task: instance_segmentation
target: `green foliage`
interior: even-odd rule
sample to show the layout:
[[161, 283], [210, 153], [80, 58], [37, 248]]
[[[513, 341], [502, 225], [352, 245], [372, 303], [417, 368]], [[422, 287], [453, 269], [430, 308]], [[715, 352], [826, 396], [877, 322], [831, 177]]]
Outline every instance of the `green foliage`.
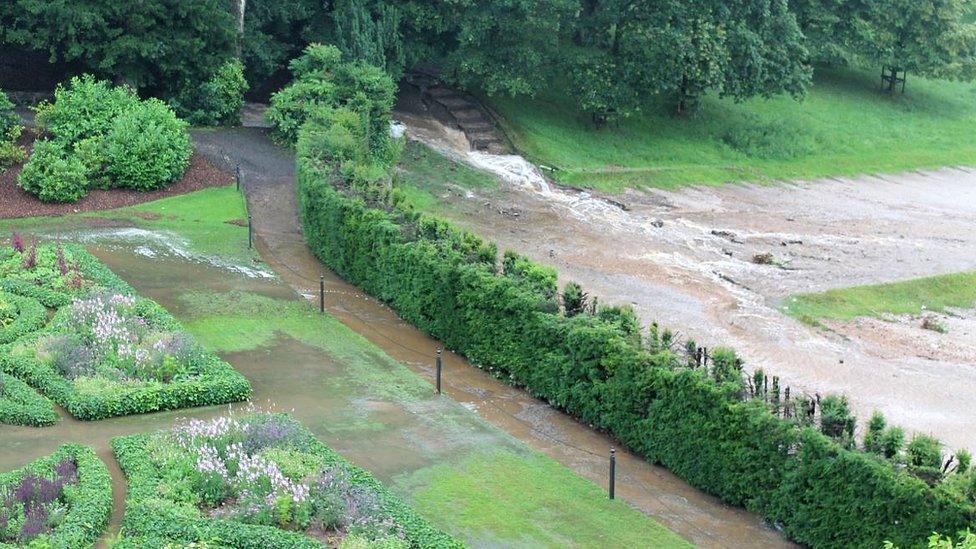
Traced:
[[821, 410], [821, 431], [826, 435], [845, 447], [851, 447], [853, 443], [853, 438], [856, 419], [850, 409], [846, 396], [830, 395], [823, 399], [820, 404]]
[[[116, 437], [111, 443], [118, 461], [129, 482], [123, 526], [124, 542], [136, 546], [161, 546], [169, 544], [188, 544], [220, 539], [220, 545], [256, 549], [263, 547], [290, 548], [321, 547], [320, 542], [297, 532], [268, 526], [210, 517], [203, 514], [197, 505], [199, 497], [188, 484], [188, 470], [160, 468], [160, 463], [177, 455], [185, 456], [185, 452], [173, 443], [162, 433]], [[379, 506], [403, 528], [408, 546], [420, 548], [463, 547], [459, 542], [436, 529], [372, 477], [369, 473], [350, 464], [337, 453], [320, 442], [303, 426], [289, 416], [279, 416], [296, 435], [291, 447], [312, 458], [321, 466], [334, 467], [344, 472], [353, 485], [378, 494]], [[278, 511], [287, 511], [282, 505]]]
[[39, 129], [53, 136], [54, 140], [65, 149], [84, 139], [100, 137], [107, 133], [118, 116], [137, 105], [139, 100], [132, 90], [123, 86], [114, 87], [107, 81], [95, 79], [91, 74], [78, 77], [72, 77], [67, 86], [60, 83], [54, 92], [54, 103], [43, 103], [36, 107], [36, 124]]
[[145, 191], [158, 189], [180, 178], [188, 167], [192, 149], [186, 123], [178, 118], [166, 104], [156, 99], [149, 99], [130, 108], [115, 118], [104, 138], [104, 153], [107, 164], [106, 173], [113, 186]]
[[65, 151], [56, 141], [44, 140], [36, 140], [31, 155], [18, 177], [18, 186], [46, 202], [75, 202], [88, 193], [88, 169], [79, 157]]
[[47, 320], [47, 310], [38, 300], [0, 291], [0, 345], [12, 342], [27, 334], [35, 331], [43, 327]]
[[372, 6], [367, 5], [367, 0], [340, 0], [334, 3], [331, 16], [336, 47], [342, 51], [345, 59], [351, 61], [357, 61], [383, 68], [396, 82], [403, 74], [405, 63], [405, 55], [400, 31], [401, 15], [398, 6], [384, 2], [369, 2]]
[[[5, 492], [20, 481], [25, 475], [32, 474], [49, 478], [55, 466], [65, 460], [73, 460], [77, 467], [77, 483], [64, 489], [67, 510], [51, 533], [38, 539], [29, 547], [54, 547], [61, 548], [92, 547], [106, 527], [113, 504], [111, 478], [107, 467], [90, 447], [77, 444], [65, 444], [49, 456], [37, 460], [18, 470], [0, 474], [0, 492]], [[13, 549], [19, 546], [0, 543], [0, 547]]]
[[937, 439], [928, 435], [916, 434], [906, 447], [908, 469], [914, 474], [933, 483], [941, 478], [942, 459], [941, 442]]
[[256, 86], [267, 79], [299, 53], [305, 45], [320, 37], [323, 31], [321, 25], [329, 19], [325, 12], [327, 5], [316, 0], [248, 0], [245, 13], [245, 25], [243, 41], [243, 55], [248, 81]]
[[583, 292], [582, 288], [578, 283], [572, 282], [568, 282], [565, 287], [562, 295], [565, 314], [569, 317], [575, 316], [584, 312], [586, 307], [587, 294]]
[[9, 10], [3, 21], [3, 41], [31, 49], [48, 51], [52, 61], [76, 62], [85, 70], [111, 80], [121, 81], [137, 88], [147, 88], [165, 95], [174, 93], [186, 82], [202, 85], [234, 51], [235, 38], [234, 21], [223, 0], [201, 0], [190, 2], [179, 0], [149, 0], [137, 2], [115, 2], [108, 0], [81, 0], [69, 2], [53, 2], [46, 0], [10, 0], [5, 7]]
[[32, 426], [36, 427], [52, 425], [58, 421], [58, 415], [50, 401], [21, 380], [0, 371], [0, 424]]
[[244, 102], [244, 95], [250, 87], [244, 76], [244, 65], [237, 59], [231, 59], [224, 63], [208, 81], [199, 86], [189, 82], [181, 88], [178, 94], [169, 101], [178, 115], [193, 125], [208, 126], [232, 126], [240, 124], [240, 115]]
[[[0, 370], [24, 381], [64, 408], [77, 419], [90, 420], [196, 406], [222, 404], [244, 400], [252, 393], [249, 381], [214, 354], [205, 353], [195, 365], [196, 372], [167, 382], [159, 381], [124, 382], [84, 376], [72, 380], [64, 376], [53, 362], [38, 355], [37, 344], [43, 337], [69, 333], [63, 321], [68, 311], [65, 307], [75, 298], [103, 289], [133, 296], [133, 290], [81, 247], [64, 246], [65, 265], [71, 265], [65, 274], [59, 273], [57, 254], [53, 246], [36, 247], [37, 265], [29, 269], [23, 267], [23, 255], [34, 253], [34, 247], [20, 254], [11, 248], [0, 247], [0, 291], [34, 298], [48, 306], [60, 308], [50, 323], [42, 329], [31, 332], [6, 345], [0, 346]], [[181, 330], [179, 323], [161, 307], [152, 301], [138, 298], [139, 315], [149, 324], [175, 332]]]
[[20, 126], [21, 121], [19, 116], [15, 110], [15, 106], [4, 92], [0, 89], [0, 136], [6, 136], [13, 127]]

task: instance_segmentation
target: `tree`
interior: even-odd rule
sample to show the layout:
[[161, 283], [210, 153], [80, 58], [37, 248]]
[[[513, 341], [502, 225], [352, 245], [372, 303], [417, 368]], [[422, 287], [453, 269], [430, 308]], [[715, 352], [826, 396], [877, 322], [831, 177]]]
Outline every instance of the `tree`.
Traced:
[[235, 50], [235, 23], [226, 0], [198, 0], [191, 2], [179, 0], [145, 0], [137, 2], [124, 2], [105, 0], [13, 0], [3, 15], [3, 39], [6, 43], [49, 52], [52, 61], [77, 61], [99, 76], [166, 95], [185, 82], [202, 82], [210, 78]]
[[308, 43], [318, 40], [325, 34], [325, 29], [328, 18], [325, 11], [325, 2], [317, 0], [248, 0], [244, 20], [243, 55], [248, 80], [253, 86], [266, 80], [281, 68], [286, 66], [287, 61], [297, 56]]
[[372, 7], [368, 6], [364, 0], [338, 0], [331, 15], [332, 19], [334, 42], [347, 60], [361, 61], [384, 69], [396, 81], [402, 76], [405, 66], [405, 56], [402, 37], [400, 32], [401, 18], [400, 10], [394, 5], [387, 3], [378, 3]]

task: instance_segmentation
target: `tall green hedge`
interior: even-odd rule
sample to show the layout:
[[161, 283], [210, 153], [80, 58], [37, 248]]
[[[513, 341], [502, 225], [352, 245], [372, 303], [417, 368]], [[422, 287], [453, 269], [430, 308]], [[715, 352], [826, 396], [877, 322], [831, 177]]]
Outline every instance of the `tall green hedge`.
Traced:
[[[0, 490], [13, 486], [29, 473], [48, 476], [55, 465], [66, 458], [76, 461], [78, 482], [64, 488], [68, 509], [50, 534], [33, 542], [29, 547], [78, 548], [92, 547], [106, 526], [113, 505], [111, 478], [107, 467], [90, 447], [77, 444], [65, 444], [49, 456], [39, 459], [18, 470], [0, 474]], [[0, 549], [15, 548], [21, 546], [0, 543]]]
[[816, 431], [775, 417], [761, 403], [736, 399], [732, 385], [718, 385], [697, 371], [674, 367], [675, 359], [667, 353], [653, 354], [636, 344], [631, 325], [608, 316], [580, 315], [568, 317], [557, 312], [555, 278], [549, 270], [526, 261], [507, 260], [499, 273], [495, 246], [436, 219], [386, 206], [372, 208], [351, 191], [312, 143], [300, 142], [298, 164], [301, 213], [306, 239], [316, 255], [335, 272], [392, 306], [401, 316], [482, 367], [600, 429], [605, 429], [651, 462], [660, 463], [696, 487], [757, 512], [780, 525], [792, 539], [816, 547], [878, 547], [887, 539], [903, 547], [919, 546], [932, 531], [955, 532], [976, 524], [976, 506], [943, 486], [932, 487], [867, 454], [841, 448]]
[[[167, 472], [158, 469], [151, 459], [146, 447], [152, 434], [115, 437], [111, 443], [118, 461], [129, 482], [123, 526], [124, 537], [121, 547], [159, 547], [165, 545], [217, 542], [221, 545], [240, 549], [291, 548], [321, 548], [323, 544], [299, 532], [287, 531], [273, 527], [205, 517], [196, 509], [166, 496]], [[465, 547], [462, 543], [437, 529], [386, 488], [368, 472], [349, 463], [339, 454], [316, 439], [308, 429], [288, 416], [302, 439], [307, 441], [309, 452], [323, 459], [325, 466], [342, 468], [348, 473], [351, 484], [377, 494], [381, 508], [402, 528], [407, 542], [414, 548], [435, 549], [458, 549]]]

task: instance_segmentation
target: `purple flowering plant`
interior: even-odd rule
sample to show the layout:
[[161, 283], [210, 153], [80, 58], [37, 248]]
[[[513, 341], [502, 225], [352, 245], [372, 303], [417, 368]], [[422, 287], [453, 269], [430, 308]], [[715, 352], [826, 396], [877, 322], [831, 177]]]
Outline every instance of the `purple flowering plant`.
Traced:
[[16, 233], [11, 239], [11, 246], [0, 246], [0, 278], [9, 278], [26, 281], [38, 286], [54, 290], [82, 290], [92, 285], [82, 276], [78, 264], [70, 250], [63, 247], [59, 244], [40, 244], [33, 240], [27, 245], [24, 237]]
[[19, 481], [10, 485], [0, 486], [0, 543], [27, 544], [36, 538], [52, 531], [66, 511], [68, 507], [64, 497], [65, 487], [78, 483], [77, 465], [72, 459], [66, 459], [57, 463], [47, 476], [32, 472], [25, 474]]

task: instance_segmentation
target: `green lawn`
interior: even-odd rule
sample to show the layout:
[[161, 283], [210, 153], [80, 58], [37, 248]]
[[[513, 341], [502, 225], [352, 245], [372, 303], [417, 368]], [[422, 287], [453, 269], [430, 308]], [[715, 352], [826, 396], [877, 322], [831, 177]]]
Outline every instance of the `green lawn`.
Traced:
[[456, 464], [444, 464], [424, 469], [398, 482], [399, 492], [408, 494], [407, 499], [414, 508], [424, 516], [442, 518], [444, 522], [438, 524], [449, 532], [479, 532], [494, 537], [497, 547], [629, 547], [686, 548], [692, 545], [619, 500], [612, 501], [595, 485], [579, 477], [549, 458], [536, 453], [521, 456], [506, 450], [488, 454], [476, 454]]
[[417, 210], [441, 213], [452, 200], [441, 199], [452, 193], [462, 193], [467, 191], [488, 192], [499, 188], [499, 182], [492, 174], [479, 170], [448, 158], [415, 141], [408, 141], [397, 168], [397, 187], [405, 194], [407, 202], [413, 205]]
[[522, 153], [537, 163], [557, 169], [551, 175], [564, 184], [616, 192], [628, 187], [674, 188], [690, 184], [717, 184], [736, 181], [764, 181], [900, 171], [930, 167], [976, 164], [976, 84], [926, 80], [909, 75], [905, 95], [881, 93], [875, 71], [817, 69], [814, 87], [800, 103], [788, 97], [750, 100], [740, 103], [708, 96], [697, 115], [681, 118], [673, 116], [671, 102], [661, 101], [647, 105], [645, 113], [596, 131], [585, 116], [576, 113], [570, 100], [555, 93], [533, 99], [494, 99], [494, 105], [505, 118], [505, 129]]
[[976, 272], [950, 274], [883, 284], [862, 286], [831, 290], [819, 293], [797, 295], [790, 298], [783, 304], [783, 311], [808, 323], [815, 323], [822, 319], [850, 320], [861, 316], [877, 316], [885, 313], [896, 314], [920, 314], [923, 310], [941, 312], [948, 307], [969, 308], [976, 306]]

